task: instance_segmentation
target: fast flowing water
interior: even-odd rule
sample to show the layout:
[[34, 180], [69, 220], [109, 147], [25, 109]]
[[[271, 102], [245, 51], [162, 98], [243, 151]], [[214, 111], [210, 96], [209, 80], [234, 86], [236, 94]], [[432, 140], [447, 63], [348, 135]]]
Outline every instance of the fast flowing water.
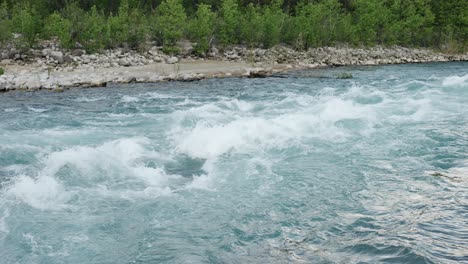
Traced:
[[[190, 83], [165, 83], [94, 89], [75, 89], [60, 93], [6, 93], [0, 95], [0, 263], [453, 263], [468, 262], [468, 63], [449, 63], [332, 69], [290, 73], [285, 78], [208, 80]], [[343, 72], [352, 73], [353, 79], [339, 79]]]

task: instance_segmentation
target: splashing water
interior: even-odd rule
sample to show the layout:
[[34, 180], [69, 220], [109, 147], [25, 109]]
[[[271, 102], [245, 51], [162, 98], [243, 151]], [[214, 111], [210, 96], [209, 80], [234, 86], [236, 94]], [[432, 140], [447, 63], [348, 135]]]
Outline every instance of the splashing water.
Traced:
[[[468, 262], [468, 63], [450, 63], [329, 69], [317, 72], [292, 72], [285, 78], [208, 80], [191, 83], [168, 83], [124, 86], [98, 89], [76, 89], [60, 93], [7, 93], [0, 96], [0, 255], [3, 263], [365, 263], [451, 263]], [[350, 71], [355, 79], [313, 78], [309, 76], [335, 76]]]

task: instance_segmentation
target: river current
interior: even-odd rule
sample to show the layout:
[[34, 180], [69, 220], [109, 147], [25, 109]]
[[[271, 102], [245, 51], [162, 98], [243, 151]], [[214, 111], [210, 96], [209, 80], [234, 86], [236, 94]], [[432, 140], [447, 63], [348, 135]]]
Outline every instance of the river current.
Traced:
[[229, 78], [187, 83], [136, 84], [93, 89], [74, 89], [59, 93], [42, 91], [33, 93], [15, 92], [0, 94], [0, 263], [457, 263], [468, 262], [468, 63], [445, 63], [341, 68], [295, 72], [264, 79]]

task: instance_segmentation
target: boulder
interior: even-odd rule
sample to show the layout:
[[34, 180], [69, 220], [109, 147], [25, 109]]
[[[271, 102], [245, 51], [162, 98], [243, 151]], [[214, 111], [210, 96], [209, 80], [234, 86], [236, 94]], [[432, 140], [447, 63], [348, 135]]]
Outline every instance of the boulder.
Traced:
[[122, 66], [127, 67], [131, 66], [131, 62], [125, 58], [123, 58], [119, 60], [119, 65]]
[[66, 63], [70, 63], [74, 61], [72, 56], [68, 55], [64, 56], [63, 62]]
[[177, 48], [179, 49], [179, 53], [183, 55], [188, 55], [192, 54], [193, 50], [194, 50], [193, 46], [191, 42], [187, 40], [182, 40], [177, 42]]
[[60, 64], [64, 62], [64, 54], [60, 51], [51, 51], [49, 55], [49, 56], [55, 60]]
[[179, 59], [176, 57], [170, 57], [166, 59], [166, 63], [169, 64], [174, 64], [179, 62]]
[[155, 56], [159, 54], [159, 50], [160, 48], [156, 46], [153, 46], [148, 52], [149, 54]]
[[251, 78], [265, 78], [271, 75], [272, 74], [272, 70], [270, 70], [262, 68], [253, 68], [248, 71], [248, 77]]
[[219, 51], [216, 47], [212, 47], [207, 54], [208, 57], [217, 57], [219, 55]]
[[42, 52], [42, 56], [45, 57], [49, 56], [52, 51], [51, 49], [43, 49]]
[[72, 50], [71, 54], [74, 56], [77, 56], [78, 57], [83, 55], [86, 54], [86, 51], [82, 49], [76, 49]]

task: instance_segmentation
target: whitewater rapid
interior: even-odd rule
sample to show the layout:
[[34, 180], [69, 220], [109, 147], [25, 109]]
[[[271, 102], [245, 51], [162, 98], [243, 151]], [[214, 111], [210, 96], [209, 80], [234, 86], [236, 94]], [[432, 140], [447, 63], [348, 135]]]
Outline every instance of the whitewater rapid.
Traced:
[[[0, 256], [6, 263], [362, 263], [456, 263], [468, 261], [468, 231], [466, 220], [468, 206], [468, 63], [447, 63], [372, 67], [343, 68], [290, 73], [284, 78], [207, 80], [191, 83], [166, 83], [69, 90], [63, 93], [8, 93], [0, 96]], [[353, 79], [336, 79], [342, 71], [352, 73]]]

